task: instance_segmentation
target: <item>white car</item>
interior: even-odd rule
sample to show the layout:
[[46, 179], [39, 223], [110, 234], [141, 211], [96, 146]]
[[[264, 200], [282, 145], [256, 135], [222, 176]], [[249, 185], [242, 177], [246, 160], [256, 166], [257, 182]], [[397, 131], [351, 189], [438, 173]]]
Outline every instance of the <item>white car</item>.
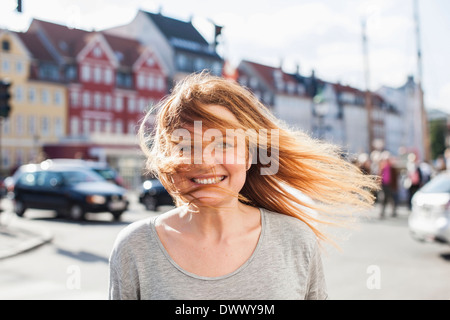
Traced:
[[412, 211], [409, 217], [409, 228], [413, 237], [420, 241], [433, 241], [443, 243], [450, 243], [450, 173], [446, 172], [438, 175], [425, 185], [413, 196], [412, 203]]

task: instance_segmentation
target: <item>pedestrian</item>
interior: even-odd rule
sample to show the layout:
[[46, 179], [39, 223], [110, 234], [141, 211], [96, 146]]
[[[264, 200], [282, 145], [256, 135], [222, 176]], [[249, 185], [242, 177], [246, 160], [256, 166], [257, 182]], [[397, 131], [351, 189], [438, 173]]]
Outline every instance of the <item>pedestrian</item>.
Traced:
[[385, 211], [388, 203], [391, 202], [392, 204], [392, 217], [397, 217], [398, 195], [398, 173], [395, 167], [394, 167], [392, 158], [388, 152], [384, 152], [381, 157], [380, 164], [380, 171], [382, 188], [383, 196], [383, 200], [380, 215], [381, 219], [385, 217]]
[[412, 199], [415, 193], [419, 190], [422, 185], [423, 180], [423, 176], [422, 171], [416, 157], [415, 153], [410, 153], [407, 157], [407, 162], [406, 166], [407, 172], [407, 176], [405, 180], [405, 187], [408, 191], [408, 207], [410, 211], [412, 208]]
[[[175, 200], [176, 207], [170, 211], [129, 225], [118, 235], [110, 257], [110, 299], [327, 299], [327, 293], [322, 266], [320, 247], [327, 236], [319, 226], [321, 221], [329, 222], [330, 214], [354, 208], [370, 207], [374, 199], [366, 187], [377, 188], [376, 181], [340, 157], [338, 148], [313, 139], [303, 133], [293, 131], [282, 124], [248, 91], [235, 82], [202, 73], [192, 75], [177, 84], [171, 94], [152, 111], [147, 114], [140, 127], [141, 146], [147, 156], [147, 168], [157, 176]], [[287, 189], [292, 188], [302, 193], [305, 197], [294, 197]], [[147, 122], [154, 120], [154, 129], [148, 128]]]

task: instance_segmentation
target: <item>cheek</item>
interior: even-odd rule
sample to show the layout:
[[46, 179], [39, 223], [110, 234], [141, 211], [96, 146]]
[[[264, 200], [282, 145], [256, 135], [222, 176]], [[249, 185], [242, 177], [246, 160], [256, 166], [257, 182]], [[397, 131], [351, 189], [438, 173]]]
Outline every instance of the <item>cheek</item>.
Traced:
[[244, 164], [225, 164], [224, 166], [230, 176], [230, 183], [233, 187], [241, 189], [245, 183], [246, 179], [246, 165]]
[[244, 165], [244, 169], [247, 162], [246, 159], [246, 154], [245, 150], [241, 150], [233, 148], [228, 148], [230, 149], [227, 149], [222, 153], [221, 158], [224, 164], [227, 164], [235, 166]]

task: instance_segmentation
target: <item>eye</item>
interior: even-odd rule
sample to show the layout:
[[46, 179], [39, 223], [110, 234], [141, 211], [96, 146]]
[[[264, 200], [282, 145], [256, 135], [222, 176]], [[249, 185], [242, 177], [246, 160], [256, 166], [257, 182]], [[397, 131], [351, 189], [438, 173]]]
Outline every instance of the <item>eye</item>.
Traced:
[[225, 141], [221, 141], [217, 143], [216, 146], [217, 147], [220, 149], [225, 149], [232, 148], [233, 146], [232, 144], [228, 143]]

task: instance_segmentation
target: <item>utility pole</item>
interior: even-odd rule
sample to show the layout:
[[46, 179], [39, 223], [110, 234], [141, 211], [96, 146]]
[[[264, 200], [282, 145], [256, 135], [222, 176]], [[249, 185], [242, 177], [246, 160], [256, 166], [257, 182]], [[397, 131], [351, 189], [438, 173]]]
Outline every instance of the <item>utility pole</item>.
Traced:
[[369, 154], [374, 150], [374, 142], [373, 123], [373, 119], [372, 115], [373, 111], [372, 97], [370, 89], [370, 76], [369, 55], [368, 51], [367, 30], [367, 23], [366, 18], [363, 18], [362, 23], [362, 33], [363, 49], [364, 67], [365, 87], [366, 85], [365, 98], [365, 108], [367, 112], [368, 137]]
[[429, 136], [428, 121], [426, 112], [425, 108], [423, 86], [422, 82], [423, 82], [422, 52], [421, 46], [420, 31], [420, 26], [419, 11], [418, 0], [413, 0], [414, 13], [415, 29], [416, 34], [417, 56], [417, 84], [419, 92], [419, 99], [421, 115], [422, 134], [424, 155], [423, 153], [424, 161], [430, 161], [431, 159], [430, 140]]

